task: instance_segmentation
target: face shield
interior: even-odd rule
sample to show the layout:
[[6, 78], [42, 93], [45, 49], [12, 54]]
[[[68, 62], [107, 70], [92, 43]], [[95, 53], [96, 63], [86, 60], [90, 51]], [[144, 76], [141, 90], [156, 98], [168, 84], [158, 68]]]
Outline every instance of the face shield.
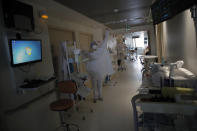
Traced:
[[92, 48], [92, 49], [96, 50], [97, 49], [97, 45], [93, 45]]

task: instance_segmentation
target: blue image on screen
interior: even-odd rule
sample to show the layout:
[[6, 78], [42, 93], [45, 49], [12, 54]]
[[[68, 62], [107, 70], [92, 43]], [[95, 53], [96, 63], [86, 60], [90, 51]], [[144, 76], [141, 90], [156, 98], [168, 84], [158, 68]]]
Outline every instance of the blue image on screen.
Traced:
[[34, 41], [18, 40], [12, 40], [12, 48], [13, 60], [13, 64], [19, 64], [29, 62], [37, 61], [42, 59], [41, 42], [39, 41]]

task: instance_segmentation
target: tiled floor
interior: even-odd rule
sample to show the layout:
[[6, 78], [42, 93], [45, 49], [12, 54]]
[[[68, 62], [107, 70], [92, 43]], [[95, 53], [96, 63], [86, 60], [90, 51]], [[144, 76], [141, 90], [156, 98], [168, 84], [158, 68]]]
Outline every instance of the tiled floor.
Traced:
[[[70, 118], [66, 117], [68, 123], [70, 122], [78, 124], [80, 127], [80, 131], [133, 131], [133, 115], [132, 111], [131, 100], [132, 96], [136, 94], [136, 91], [139, 87], [141, 83], [141, 74], [140, 70], [141, 68], [139, 63], [135, 62], [127, 62], [127, 70], [122, 72], [117, 72], [114, 76], [112, 81], [108, 86], [104, 86], [103, 88], [103, 92], [104, 100], [103, 102], [98, 101], [97, 103], [92, 103], [92, 97], [91, 97], [87, 100], [84, 102], [80, 102], [79, 105], [80, 110], [79, 112], [73, 111], [71, 111], [72, 115]], [[89, 108], [87, 107], [89, 107], [93, 108], [94, 112], [90, 114]], [[86, 120], [82, 120], [82, 115], [83, 115], [86, 114]]]

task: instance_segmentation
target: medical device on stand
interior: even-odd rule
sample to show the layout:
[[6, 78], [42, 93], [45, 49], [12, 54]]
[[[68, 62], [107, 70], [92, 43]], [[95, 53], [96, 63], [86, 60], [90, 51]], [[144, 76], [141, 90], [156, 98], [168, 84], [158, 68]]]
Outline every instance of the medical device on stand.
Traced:
[[[61, 64], [62, 67], [60, 68], [64, 68], [64, 72], [67, 72], [67, 74], [64, 74], [63, 79], [64, 80], [69, 79], [70, 81], [71, 79], [71, 73], [76, 72], [75, 69], [74, 63], [78, 64], [77, 65], [77, 72], [79, 72], [78, 69], [79, 58], [78, 57], [80, 53], [80, 50], [76, 48], [76, 42], [74, 42], [74, 47], [72, 43], [73, 42], [65, 41], [61, 43], [61, 53], [60, 51], [62, 59], [60, 64]], [[75, 55], [74, 59], [73, 57], [73, 51]], [[66, 70], [68, 71], [65, 71]], [[67, 77], [68, 75], [68, 78]]]
[[[73, 46], [68, 46], [69, 42], [66, 41], [62, 43], [62, 54], [64, 55], [64, 59], [67, 61], [62, 62], [63, 66], [65, 66], [64, 64], [66, 63], [68, 75], [69, 79], [71, 79], [71, 74], [76, 72], [79, 73], [79, 65], [80, 61], [79, 59], [80, 53], [80, 49], [77, 49], [76, 46], [76, 42], [74, 42], [74, 46], [72, 45]], [[78, 65], [77, 66], [77, 71], [75, 68], [74, 64]], [[74, 58], [73, 56], [74, 53]]]
[[67, 42], [65, 40], [64, 42], [60, 43], [60, 48], [59, 63], [59, 68], [58, 79], [59, 81], [63, 81], [69, 79], [70, 79], [70, 68], [68, 58]]
[[74, 49], [73, 51], [75, 59], [75, 62], [77, 66], [77, 70], [76, 72], [72, 74], [72, 79], [74, 79], [78, 84], [79, 89], [78, 92], [82, 98], [86, 98], [89, 94], [91, 90], [85, 86], [85, 82], [88, 78], [88, 75], [85, 73], [80, 72], [80, 56], [81, 50], [77, 48], [76, 47], [76, 42], [74, 42]]
[[[77, 65], [77, 72], [73, 73], [71, 76], [72, 79], [76, 81], [78, 87], [78, 91], [77, 93], [79, 97], [79, 99], [83, 100], [87, 100], [86, 99], [90, 93], [91, 91], [91, 89], [86, 86], [85, 83], [88, 79], [88, 74], [86, 73], [80, 72], [80, 63], [84, 61], [80, 59], [81, 51], [81, 50], [76, 48], [76, 43], [74, 43], [75, 47], [75, 48], [73, 52], [75, 56], [75, 62]], [[93, 109], [92, 108], [88, 106], [89, 109], [87, 109], [91, 112], [93, 112]], [[86, 119], [85, 115], [83, 115], [82, 118], [84, 120]], [[86, 112], [86, 117], [88, 114], [88, 112]]]
[[80, 56], [81, 50], [77, 48], [76, 42], [74, 42], [74, 50], [73, 50], [75, 62], [77, 65], [77, 72], [80, 72]]
[[[66, 80], [66, 76], [68, 76], [68, 78], [67, 79], [76, 81], [77, 86], [77, 90], [78, 88], [76, 95], [76, 99], [79, 100], [85, 100], [90, 93], [91, 91], [92, 90], [85, 85], [85, 81], [88, 80], [88, 75], [85, 73], [80, 72], [80, 55], [81, 51], [76, 46], [76, 42], [73, 43], [75, 44], [70, 43], [65, 41], [65, 42], [62, 43], [62, 53], [64, 56], [64, 60], [66, 60], [62, 62], [63, 65], [61, 66], [66, 66], [67, 72], [68, 74], [65, 76], [64, 76], [63, 80]], [[86, 119], [85, 115], [83, 115], [82, 118], [84, 120]], [[78, 105], [76, 108], [78, 112], [79, 108]], [[92, 108], [90, 108], [90, 112], [93, 112]]]
[[77, 65], [77, 72], [79, 72], [79, 67], [80, 69], [79, 64], [79, 59], [80, 53], [80, 49], [76, 49], [78, 48], [74, 49], [74, 52], [73, 50], [75, 57], [75, 62]]

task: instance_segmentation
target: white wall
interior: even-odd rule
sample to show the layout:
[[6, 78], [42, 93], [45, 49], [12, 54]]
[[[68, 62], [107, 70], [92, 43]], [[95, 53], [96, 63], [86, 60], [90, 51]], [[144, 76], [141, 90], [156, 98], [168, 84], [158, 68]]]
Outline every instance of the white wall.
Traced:
[[127, 33], [140, 31], [148, 31], [149, 37], [149, 43], [151, 47], [151, 53], [152, 55], [156, 55], [156, 40], [155, 36], [154, 27], [153, 25], [143, 25], [145, 26], [141, 26], [131, 27], [129, 31], [127, 32], [125, 31], [127, 30], [123, 29], [113, 30], [113, 33], [118, 34], [123, 33]]
[[[42, 130], [52, 130], [56, 128], [59, 123], [59, 118], [58, 114], [53, 112], [49, 110], [48, 104], [56, 99], [56, 95], [54, 93], [37, 101], [33, 103], [29, 106], [21, 108], [17, 108], [25, 103], [30, 101], [44, 94], [55, 87], [53, 82], [43, 86], [36, 90], [35, 89], [25, 90], [25, 93], [21, 94], [17, 94], [17, 90], [26, 78], [31, 79], [41, 79], [52, 76], [54, 72], [53, 69], [48, 33], [48, 27], [46, 23], [41, 23], [39, 18], [36, 12], [36, 8], [34, 11], [34, 15], [36, 26], [40, 25], [37, 28], [43, 29], [41, 34], [22, 32], [22, 38], [27, 39], [42, 39], [42, 49], [43, 61], [29, 65], [31, 66], [30, 72], [26, 73], [22, 72], [18, 67], [12, 68], [10, 62], [10, 57], [8, 45], [8, 40], [12, 38], [16, 38], [15, 35], [16, 31], [6, 29], [3, 25], [3, 18], [2, 11], [0, 11], [0, 21], [1, 19], [0, 26], [0, 54], [1, 58], [0, 63], [0, 81], [1, 85], [0, 98], [0, 107], [1, 111], [0, 118], [2, 123], [3, 121], [2, 127], [1, 125], [2, 130], [11, 131], [15, 130], [26, 131], [26, 130], [30, 131], [34, 131], [39, 129]], [[21, 66], [22, 69], [26, 70], [30, 67], [26, 66]], [[41, 121], [46, 115], [48, 119]]]
[[51, 26], [64, 29], [69, 30], [74, 32], [77, 38], [76, 38], [78, 41], [78, 34], [81, 32], [91, 34], [93, 35], [93, 39], [97, 41], [101, 41], [103, 38], [103, 32], [106, 27], [102, 24], [95, 21], [65, 6], [56, 2], [53, 0], [24, 0], [26, 1], [36, 3], [37, 7], [41, 6], [44, 7], [47, 12], [49, 16], [48, 23], [49, 26]]
[[191, 18], [191, 14], [189, 9], [179, 14], [172, 19], [167, 21], [162, 24], [163, 28], [163, 32], [162, 32], [164, 40], [163, 39], [165, 50], [164, 55], [165, 53], [165, 57], [168, 61], [173, 62], [179, 60], [184, 60], [185, 63], [184, 66], [196, 74], [197, 74], [197, 68], [196, 70], [197, 60], [197, 56], [196, 37], [196, 33], [193, 19]]
[[98, 41], [102, 41], [103, 39], [103, 30], [105, 29], [97, 27], [92, 27], [86, 26], [66, 20], [62, 20], [54, 16], [51, 16], [49, 20], [48, 21], [48, 25], [52, 27], [54, 27], [58, 29], [62, 29], [69, 30], [75, 33], [75, 37], [78, 45], [79, 43], [80, 45], [79, 40], [79, 34], [82, 33], [92, 34], [93, 36], [93, 40]]
[[[3, 20], [1, 10], [0, 13], [0, 55], [2, 56], [0, 62], [0, 81], [1, 85], [0, 98], [0, 117], [1, 127], [3, 124], [2, 131], [4, 127], [6, 131], [14, 131], [12, 130], [21, 131], [52, 131], [60, 124], [59, 121], [58, 113], [50, 111], [48, 106], [50, 102], [54, 101], [56, 99], [56, 95], [53, 93], [33, 103], [26, 107], [15, 110], [19, 106], [41, 95], [54, 88], [54, 83], [51, 83], [36, 90], [25, 90], [25, 94], [17, 94], [17, 87], [23, 83], [24, 79], [28, 78], [31, 79], [41, 79], [52, 76], [54, 72], [53, 69], [50, 44], [48, 32], [48, 25], [59, 28], [70, 30], [74, 32], [77, 40], [80, 32], [86, 33], [93, 34], [93, 39], [102, 41], [103, 37], [103, 30], [105, 26], [90, 19], [70, 9], [59, 4], [52, 0], [19, 0], [32, 5], [33, 5], [34, 9], [35, 27], [36, 32], [30, 33], [22, 32], [22, 37], [32, 39], [41, 39], [43, 48], [43, 61], [38, 63], [32, 64], [31, 67], [30, 72], [26, 74], [18, 68], [12, 68], [10, 64], [10, 56], [8, 46], [8, 39], [15, 38], [15, 32], [12, 30], [7, 30], [3, 25], [2, 20]], [[49, 19], [47, 23], [40, 20], [39, 15], [39, 10], [48, 10]], [[26, 69], [30, 68], [27, 66], [23, 66], [20, 68]]]

